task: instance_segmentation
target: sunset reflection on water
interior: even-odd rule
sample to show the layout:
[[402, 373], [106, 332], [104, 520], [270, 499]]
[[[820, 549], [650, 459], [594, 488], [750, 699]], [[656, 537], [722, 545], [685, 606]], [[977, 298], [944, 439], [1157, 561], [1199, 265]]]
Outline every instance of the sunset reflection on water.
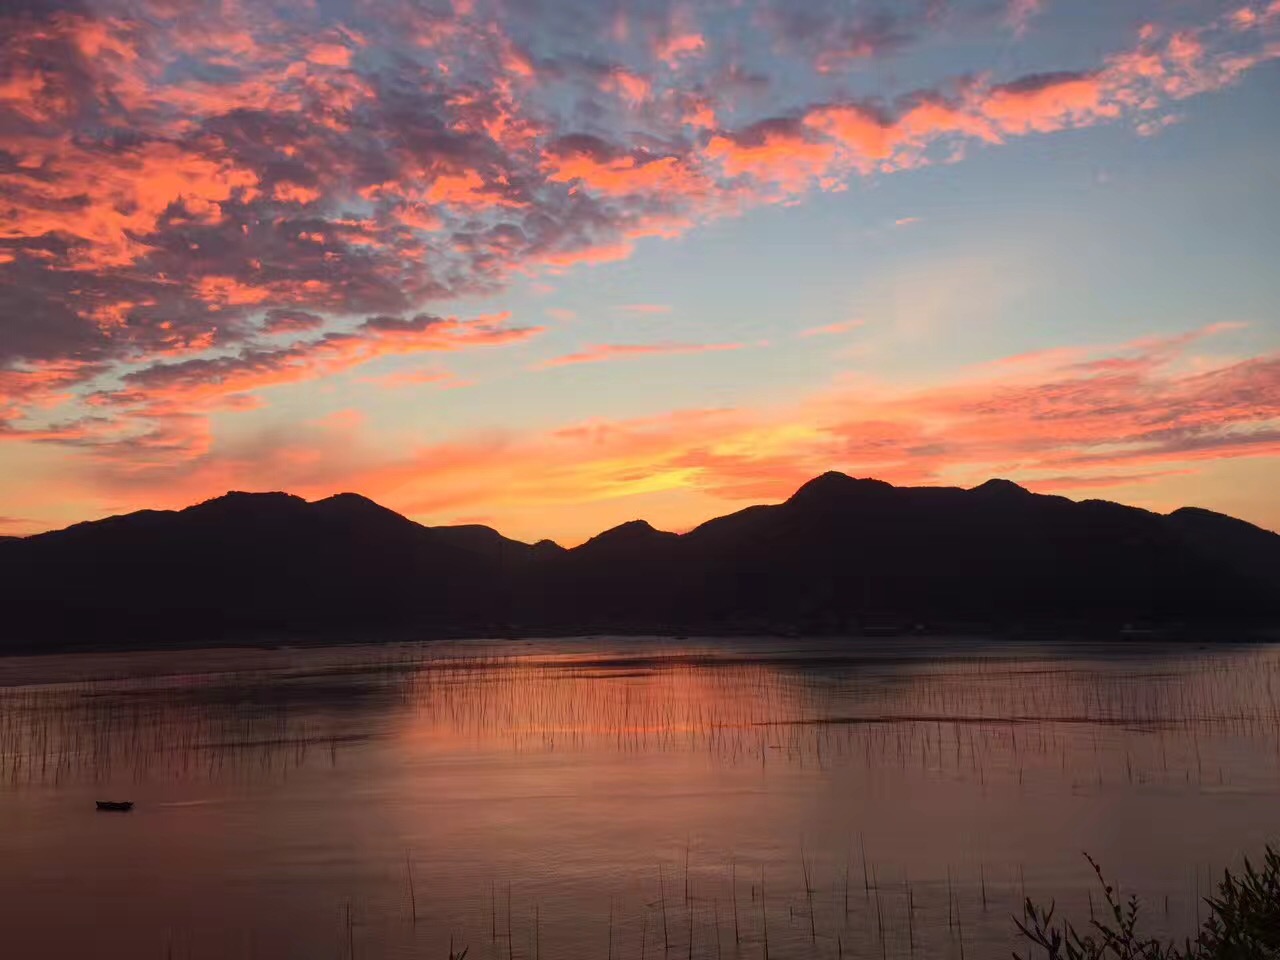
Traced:
[[[1007, 952], [1022, 890], [1083, 910], [1088, 882], [1081, 849], [1113, 867], [1121, 884], [1160, 903], [1156, 924], [1180, 932], [1195, 918], [1195, 898], [1231, 855], [1258, 850], [1273, 828], [1280, 726], [1273, 694], [1280, 656], [1272, 647], [1016, 646], [975, 641], [847, 642], [825, 640], [641, 641], [604, 639], [541, 644], [487, 643], [40, 658], [5, 663], [0, 701], [1, 900], [14, 910], [16, 943], [43, 956], [136, 956], [174, 941], [195, 956], [342, 956], [350, 939], [360, 957], [446, 955], [450, 936], [477, 956], [574, 957], [661, 951], [662, 915], [670, 949], [699, 956], [759, 956], [767, 918], [770, 956], [949, 956], [959, 948]], [[92, 811], [94, 798], [132, 798], [135, 812], [113, 818]]]

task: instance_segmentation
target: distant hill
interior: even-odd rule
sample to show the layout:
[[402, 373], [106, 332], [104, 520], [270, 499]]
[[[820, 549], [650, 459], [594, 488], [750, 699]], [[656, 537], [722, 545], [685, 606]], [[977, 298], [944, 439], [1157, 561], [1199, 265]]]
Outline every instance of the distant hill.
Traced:
[[1185, 508], [1166, 516], [1109, 502], [1033, 494], [1009, 481], [993, 480], [974, 488], [908, 488], [829, 472], [807, 483], [783, 504], [750, 507], [677, 535], [632, 520], [567, 551], [548, 540], [529, 546], [483, 526], [424, 527], [353, 493], [312, 502], [284, 493], [232, 493], [180, 511], [143, 511], [0, 543], [0, 599], [5, 611], [2, 647], [57, 648], [87, 644], [161, 645], [292, 638], [334, 639], [598, 632], [869, 632], [908, 627], [1025, 630], [1080, 628], [1116, 632], [1122, 624], [1273, 624], [1280, 619], [1280, 535], [1201, 509]]

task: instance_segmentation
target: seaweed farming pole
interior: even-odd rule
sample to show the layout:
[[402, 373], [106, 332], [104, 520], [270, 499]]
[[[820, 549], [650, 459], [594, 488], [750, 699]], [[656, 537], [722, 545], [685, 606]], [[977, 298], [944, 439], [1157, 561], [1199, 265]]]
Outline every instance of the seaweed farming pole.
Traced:
[[948, 922], [949, 930], [954, 930], [953, 897], [952, 878], [950, 865], [948, 863], [947, 870], [947, 883], [948, 905]]
[[690, 853], [689, 842], [687, 839], [684, 862], [684, 895], [686, 910], [689, 910], [690, 898], [689, 865]]
[[802, 869], [807, 903], [809, 911], [809, 915], [811, 932], [811, 943], [816, 943], [816, 931], [813, 898], [813, 888], [807, 860], [805, 858], [804, 852], [802, 846], [801, 855]]
[[736, 895], [736, 859], [731, 862], [731, 890], [733, 901], [733, 908], [735, 939], [735, 946], [740, 945], [740, 939], [737, 896]]
[[764, 867], [762, 864], [761, 869], [761, 911], [763, 942], [763, 954], [764, 960], [769, 960], [767, 917], [765, 890]]
[[685, 905], [687, 917], [687, 954], [688, 960], [692, 960], [693, 950], [693, 911], [690, 890], [689, 867], [689, 843], [687, 839], [686, 846], [684, 868], [685, 900]]
[[875, 889], [875, 901], [876, 907], [878, 935], [881, 947], [882, 958], [887, 955], [887, 949], [883, 921], [882, 905], [880, 889], [878, 884], [875, 880], [874, 866], [872, 876]]
[[412, 922], [416, 927], [416, 902], [410, 854], [406, 849], [406, 861], [407, 879], [410, 898]]
[[909, 945], [909, 954], [914, 957], [914, 899], [912, 889], [908, 883], [907, 892], [907, 911], [908, 923]]
[[1023, 916], [1024, 922], [1027, 918], [1027, 901], [1024, 869], [1022, 864], [1019, 864], [1019, 877]]
[[865, 838], [861, 832], [859, 835], [862, 859], [862, 863], [864, 876], [864, 888], [868, 901], [870, 896], [870, 881], [868, 871], [865, 843]]
[[660, 893], [660, 902], [663, 926], [664, 957], [669, 951], [669, 930], [667, 920], [667, 916], [664, 886], [661, 861], [658, 862], [658, 874]]

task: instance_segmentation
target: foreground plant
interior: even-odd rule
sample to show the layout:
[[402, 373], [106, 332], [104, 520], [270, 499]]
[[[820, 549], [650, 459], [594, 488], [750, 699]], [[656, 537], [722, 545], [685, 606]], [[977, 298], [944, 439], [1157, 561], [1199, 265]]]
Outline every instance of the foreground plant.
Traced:
[[[1048, 960], [1189, 960], [1275, 960], [1280, 957], [1280, 855], [1268, 845], [1261, 868], [1256, 870], [1246, 857], [1243, 873], [1236, 876], [1226, 869], [1215, 896], [1205, 899], [1210, 912], [1193, 941], [1187, 938], [1181, 946], [1139, 933], [1140, 904], [1136, 896], [1122, 904], [1113, 887], [1107, 883], [1098, 864], [1085, 854], [1103, 888], [1107, 907], [1103, 919], [1091, 918], [1088, 931], [1081, 935], [1068, 920], [1055, 923], [1053, 903], [1046, 909], [1026, 900], [1024, 921], [1014, 920], [1022, 936], [1045, 952]], [[1014, 952], [1015, 960], [1030, 960], [1032, 953], [1024, 957]]]

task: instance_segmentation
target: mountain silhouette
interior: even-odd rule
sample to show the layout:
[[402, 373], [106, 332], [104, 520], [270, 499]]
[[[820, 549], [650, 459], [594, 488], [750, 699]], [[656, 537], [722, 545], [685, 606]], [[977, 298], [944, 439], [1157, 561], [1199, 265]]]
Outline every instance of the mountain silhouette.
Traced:
[[7, 648], [55, 649], [83, 645], [182, 645], [238, 640], [414, 638], [440, 636], [604, 632], [867, 632], [917, 623], [928, 629], [1081, 629], [1115, 631], [1123, 624], [1270, 625], [1280, 618], [1280, 536], [1239, 520], [1193, 507], [1163, 515], [1110, 502], [1035, 494], [1005, 479], [970, 488], [900, 487], [832, 472], [809, 481], [784, 503], [749, 507], [676, 535], [635, 519], [568, 550], [546, 540], [530, 546], [481, 525], [427, 527], [351, 492], [311, 502], [287, 493], [233, 493], [178, 511], [145, 510], [0, 543], [0, 587]]

